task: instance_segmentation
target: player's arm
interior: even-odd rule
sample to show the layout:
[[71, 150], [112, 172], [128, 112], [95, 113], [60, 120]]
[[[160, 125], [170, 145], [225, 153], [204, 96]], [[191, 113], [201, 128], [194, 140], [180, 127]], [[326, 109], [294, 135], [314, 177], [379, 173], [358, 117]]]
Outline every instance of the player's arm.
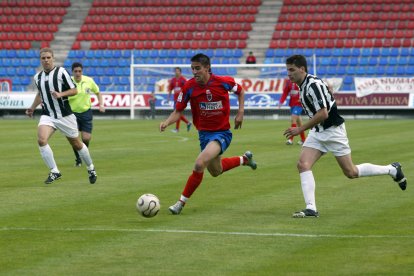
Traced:
[[238, 106], [238, 112], [235, 118], [235, 129], [238, 129], [242, 127], [242, 125], [244, 114], [244, 102], [245, 92], [243, 88], [242, 88], [240, 92], [240, 93], [236, 94], [238, 95], [239, 108]]
[[50, 91], [50, 92], [55, 99], [58, 99], [67, 96], [73, 96], [77, 94], [78, 92], [76, 87], [75, 87], [62, 92]]
[[287, 137], [285, 138], [290, 138], [293, 136], [299, 135], [302, 132], [312, 128], [317, 125], [321, 123], [327, 119], [329, 115], [326, 107], [322, 108], [323, 109], [318, 110], [316, 114], [310, 119], [299, 127], [292, 127], [287, 129], [283, 134]]
[[280, 107], [285, 101], [290, 91], [289, 86], [287, 81], [286, 80], [283, 90], [283, 92], [279, 100], [278, 108], [279, 107], [280, 109]]
[[179, 120], [182, 115], [183, 111], [179, 111], [175, 109], [165, 121], [161, 122], [159, 127], [161, 132], [165, 130], [168, 126], [174, 123]]
[[26, 115], [30, 117], [32, 117], [35, 109], [36, 109], [36, 108], [41, 102], [41, 98], [39, 93], [39, 91], [36, 95], [34, 100], [32, 104], [25, 112]]

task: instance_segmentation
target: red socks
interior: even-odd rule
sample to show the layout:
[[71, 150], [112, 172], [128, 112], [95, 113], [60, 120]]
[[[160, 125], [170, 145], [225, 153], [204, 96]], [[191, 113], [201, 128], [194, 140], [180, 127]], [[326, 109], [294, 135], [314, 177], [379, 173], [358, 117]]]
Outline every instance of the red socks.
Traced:
[[201, 173], [194, 171], [193, 172], [189, 177], [187, 181], [186, 185], [183, 191], [182, 195], [186, 197], [186, 198], [190, 198], [193, 193], [201, 183], [201, 182], [203, 178], [203, 172]]
[[226, 158], [223, 158], [221, 161], [223, 172], [227, 171], [234, 168], [238, 166], [240, 166], [240, 157], [238, 156], [234, 157]]
[[185, 122], [187, 125], [189, 122], [186, 118], [185, 116], [181, 116], [180, 119], [181, 120]]

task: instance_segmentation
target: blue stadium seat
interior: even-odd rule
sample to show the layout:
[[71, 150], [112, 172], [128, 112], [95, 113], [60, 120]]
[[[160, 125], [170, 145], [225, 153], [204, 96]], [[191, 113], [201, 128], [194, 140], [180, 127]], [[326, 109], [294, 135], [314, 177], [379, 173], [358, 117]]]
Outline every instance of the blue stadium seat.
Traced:
[[339, 66], [336, 70], [336, 74], [340, 75], [338, 76], [342, 76], [346, 75], [346, 68], [343, 66]]
[[380, 48], [372, 48], [371, 57], [377, 57], [381, 55], [381, 51]]
[[407, 66], [406, 71], [406, 73], [410, 75], [414, 75], [414, 66]]
[[131, 50], [123, 50], [122, 53], [122, 57], [125, 58], [129, 58], [130, 59], [131, 58], [131, 54], [132, 54]]
[[353, 48], [351, 52], [351, 56], [356, 57], [360, 56], [360, 49], [358, 48]]
[[17, 58], [17, 54], [16, 50], [7, 50], [6, 54], [7, 58]]
[[371, 48], [362, 48], [361, 52], [361, 56], [366, 57], [372, 56], [371, 55]]
[[401, 65], [408, 65], [409, 63], [409, 59], [411, 59], [406, 56], [400, 56], [398, 60], [398, 64]]
[[31, 78], [29, 77], [22, 77], [21, 79], [20, 77], [21, 83], [22, 85], [26, 86], [30, 84], [31, 82]]
[[351, 57], [349, 60], [349, 65], [351, 66], [355, 66], [359, 65], [359, 62], [358, 57]]
[[390, 57], [388, 60], [388, 65], [394, 66], [398, 64], [398, 59], [395, 57]]
[[26, 71], [25, 67], [17, 67], [16, 70], [16, 74], [19, 76], [24, 76], [26, 75]]
[[386, 57], [390, 56], [391, 50], [390, 48], [382, 48], [381, 51], [381, 56]]
[[271, 48], [268, 48], [265, 52], [265, 56], [266, 58], [273, 57], [274, 57], [276, 53], [275, 54], [275, 49]]
[[370, 66], [371, 65], [372, 66], [377, 65], [378, 61], [379, 60], [375, 57], [370, 57], [368, 62]]
[[406, 68], [403, 66], [399, 66], [397, 67], [396, 68], [396, 72], [397, 76], [403, 76], [407, 74], [406, 72]]
[[7, 72], [5, 67], [0, 67], [0, 76], [7, 76]]
[[105, 76], [104, 75], [101, 79], [101, 85], [107, 86], [111, 84], [112, 84], [112, 82], [110, 78], [111, 77]]
[[379, 60], [379, 65], [384, 66], [388, 65], [388, 58], [386, 57], [380, 57]]
[[349, 63], [349, 58], [345, 57], [341, 57], [343, 58], [340, 58], [339, 64], [342, 66], [347, 66]]
[[383, 66], [377, 66], [376, 69], [376, 73], [378, 76], [382, 76], [386, 75], [386, 70], [385, 68], [387, 67]]
[[14, 67], [8, 67], [6, 70], [8, 76], [12, 76], [16, 75], [16, 68]]
[[392, 66], [388, 66], [386, 69], [386, 74], [390, 76], [393, 75], [397, 74], [396, 73], [396, 67]]
[[391, 48], [390, 51], [390, 56], [396, 57], [399, 56], [399, 48]]
[[120, 50], [112, 50], [112, 58], [120, 58], [122, 55], [122, 51]]
[[9, 64], [10, 62], [12, 67], [13, 66], [17, 67], [21, 65], [21, 59], [19, 58], [16, 58], [9, 60]]
[[405, 56], [403, 57], [408, 56], [410, 55], [410, 48], [401, 48], [400, 56]]
[[369, 59], [366, 57], [361, 57], [359, 61], [359, 65], [365, 66], [369, 64]]

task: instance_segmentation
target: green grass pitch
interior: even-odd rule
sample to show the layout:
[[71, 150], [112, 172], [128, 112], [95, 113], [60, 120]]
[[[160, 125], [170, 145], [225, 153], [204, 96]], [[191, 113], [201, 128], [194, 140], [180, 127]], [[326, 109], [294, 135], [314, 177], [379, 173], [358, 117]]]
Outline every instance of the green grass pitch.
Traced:
[[[159, 121], [139, 120], [96, 120], [90, 149], [98, 174], [98, 182], [90, 186], [85, 167], [75, 168], [72, 149], [61, 133], [56, 133], [50, 141], [58, 165], [63, 175], [62, 179], [48, 186], [43, 183], [48, 171], [40, 156], [36, 140], [37, 120], [1, 120], [0, 142], [1, 162], [0, 197], [0, 275], [266, 275], [406, 275], [414, 273], [414, 171], [413, 147], [414, 129], [411, 120], [347, 120], [347, 127], [354, 163], [388, 164], [395, 161], [401, 162], [408, 181], [408, 188], [403, 193], [388, 175], [350, 180], [343, 175], [331, 154], [322, 157], [313, 169], [317, 184], [317, 204], [321, 217], [316, 219], [292, 219], [291, 213], [304, 207], [296, 163], [300, 149], [299, 145], [286, 146], [282, 134], [289, 121], [267, 121], [246, 119], [241, 130], [233, 130], [233, 142], [224, 156], [239, 155], [251, 149], [258, 164], [258, 169], [254, 171], [247, 167], [239, 167], [215, 178], [206, 173], [203, 182], [179, 216], [170, 215], [168, 209], [178, 198], [191, 171], [199, 149], [196, 131], [186, 132], [184, 126], [179, 134], [170, 133], [171, 126], [164, 134], [158, 131]], [[156, 217], [149, 219], [139, 216], [135, 208], [136, 199], [143, 193], [154, 193], [160, 198], [162, 209]]]

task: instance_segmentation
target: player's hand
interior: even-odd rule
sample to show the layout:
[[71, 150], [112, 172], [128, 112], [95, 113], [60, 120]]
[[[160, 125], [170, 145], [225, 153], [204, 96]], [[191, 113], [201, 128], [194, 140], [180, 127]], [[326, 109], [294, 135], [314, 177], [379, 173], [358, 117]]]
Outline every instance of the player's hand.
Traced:
[[286, 130], [285, 131], [283, 135], [287, 138], [290, 139], [292, 137], [300, 134], [300, 129], [297, 127], [291, 127]]
[[234, 123], [235, 127], [233, 128], [237, 129], [242, 128], [243, 116], [244, 115], [241, 115], [238, 113], [235, 118]]
[[165, 130], [168, 126], [165, 122], [161, 122], [159, 127], [160, 131], [161, 132], [165, 131]]
[[103, 106], [99, 106], [99, 112], [104, 113], [105, 113], [105, 107]]
[[50, 91], [50, 92], [53, 97], [53, 98], [58, 99], [60, 98], [60, 96], [58, 92], [54, 91]]
[[33, 117], [34, 109], [30, 108], [28, 108], [25, 112], [26, 115], [31, 118]]

